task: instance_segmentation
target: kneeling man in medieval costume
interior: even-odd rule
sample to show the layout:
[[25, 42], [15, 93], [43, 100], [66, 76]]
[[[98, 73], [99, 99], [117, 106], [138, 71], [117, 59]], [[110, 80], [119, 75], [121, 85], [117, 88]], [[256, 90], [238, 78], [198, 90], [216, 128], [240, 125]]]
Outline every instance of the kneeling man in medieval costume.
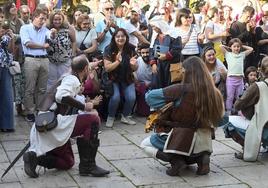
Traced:
[[[85, 55], [81, 55], [74, 58], [71, 65], [72, 70], [72, 74], [64, 76], [58, 88], [56, 86], [56, 93], [53, 97], [57, 105], [55, 112], [56, 113], [58, 122], [57, 127], [49, 131], [44, 132], [40, 132], [36, 129], [34, 124], [31, 130], [30, 137], [30, 150], [23, 155], [25, 173], [32, 178], [37, 178], [38, 174], [35, 172], [37, 165], [50, 169], [54, 168], [64, 170], [70, 169], [74, 164], [74, 157], [70, 141], [70, 138], [77, 137], [77, 143], [80, 160], [79, 169], [79, 174], [83, 176], [90, 175], [97, 177], [101, 177], [109, 174], [109, 171], [102, 169], [96, 165], [95, 159], [99, 145], [98, 132], [99, 131], [100, 119], [98, 115], [89, 113], [81, 114], [72, 114], [74, 108], [88, 112], [93, 110], [95, 105], [98, 105], [99, 101], [92, 101], [84, 104], [74, 99], [80, 90], [81, 84], [87, 77], [89, 68], [89, 63]], [[44, 111], [49, 110], [44, 107]]]

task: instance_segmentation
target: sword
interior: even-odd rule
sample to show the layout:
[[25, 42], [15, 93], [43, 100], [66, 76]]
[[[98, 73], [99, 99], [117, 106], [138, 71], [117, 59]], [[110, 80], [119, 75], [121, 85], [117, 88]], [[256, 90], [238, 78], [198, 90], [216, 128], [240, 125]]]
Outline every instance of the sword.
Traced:
[[1, 177], [1, 180], [8, 172], [15, 164], [20, 158], [27, 150], [30, 146], [30, 140], [27, 144], [20, 152], [16, 157], [7, 168]]

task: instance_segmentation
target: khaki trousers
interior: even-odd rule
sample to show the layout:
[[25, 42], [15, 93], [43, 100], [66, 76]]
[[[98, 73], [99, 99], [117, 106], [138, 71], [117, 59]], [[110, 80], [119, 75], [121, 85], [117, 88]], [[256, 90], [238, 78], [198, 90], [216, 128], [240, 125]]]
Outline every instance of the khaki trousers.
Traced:
[[37, 58], [27, 57], [26, 56], [24, 65], [25, 75], [25, 90], [24, 103], [26, 110], [27, 114], [34, 114], [35, 110], [39, 110], [40, 105], [46, 92], [46, 89], [48, 77], [49, 62], [48, 58]]

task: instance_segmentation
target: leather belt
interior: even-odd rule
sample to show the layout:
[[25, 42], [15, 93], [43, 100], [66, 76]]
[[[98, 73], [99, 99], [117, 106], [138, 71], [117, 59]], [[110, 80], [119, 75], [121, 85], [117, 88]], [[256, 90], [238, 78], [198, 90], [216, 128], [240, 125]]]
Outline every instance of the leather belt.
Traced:
[[49, 56], [45, 55], [32, 55], [26, 54], [25, 57], [38, 58], [47, 58]]

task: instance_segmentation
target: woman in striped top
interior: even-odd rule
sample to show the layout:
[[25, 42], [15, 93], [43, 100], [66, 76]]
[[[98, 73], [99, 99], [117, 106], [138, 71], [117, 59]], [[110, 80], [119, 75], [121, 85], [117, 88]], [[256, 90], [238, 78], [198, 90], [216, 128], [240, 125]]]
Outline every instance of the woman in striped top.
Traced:
[[199, 53], [198, 41], [201, 40], [205, 36], [199, 35], [200, 32], [198, 28], [194, 23], [194, 19], [193, 15], [190, 10], [186, 8], [183, 8], [178, 11], [176, 18], [175, 26], [173, 34], [176, 35], [180, 36], [182, 39], [183, 48], [181, 52], [183, 56], [184, 60], [191, 56], [199, 56], [200, 51]]

